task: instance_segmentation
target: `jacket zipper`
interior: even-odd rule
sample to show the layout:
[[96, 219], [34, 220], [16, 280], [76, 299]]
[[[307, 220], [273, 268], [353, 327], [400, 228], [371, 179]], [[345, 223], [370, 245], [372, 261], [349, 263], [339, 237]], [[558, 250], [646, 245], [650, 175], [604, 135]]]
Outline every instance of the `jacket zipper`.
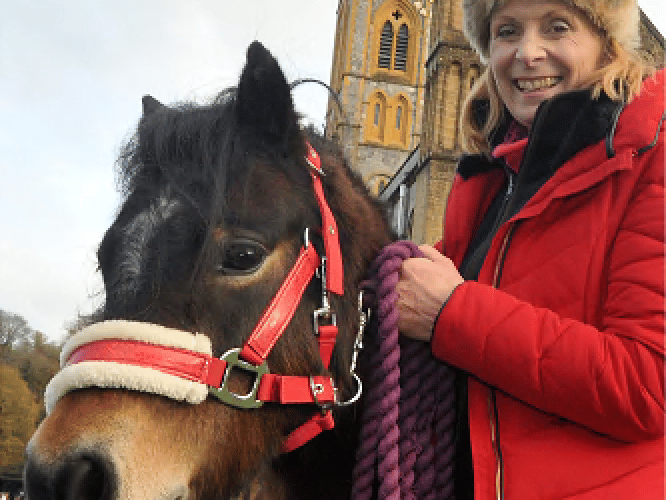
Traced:
[[490, 387], [488, 394], [488, 416], [490, 424], [491, 438], [492, 445], [495, 458], [495, 475], [494, 479], [495, 493], [496, 500], [502, 500], [503, 494], [502, 462], [497, 433], [497, 422], [495, 417], [497, 409], [496, 404], [494, 390]]
[[[496, 500], [504, 500], [504, 467], [501, 448], [499, 429], [499, 417], [494, 387], [489, 387], [488, 396], [489, 421], [490, 425], [491, 441], [496, 463], [495, 474], [495, 496]], [[504, 260], [515, 224], [511, 224], [508, 228], [502, 242], [494, 268], [492, 284], [493, 288], [498, 288]]]
[[[494, 389], [491, 386], [488, 393], [488, 404], [491, 441], [496, 463], [495, 470], [495, 496], [496, 500], [504, 500], [504, 487], [503, 460], [500, 446], [499, 431], [499, 424], [498, 411]], [[511, 170], [507, 168], [508, 186], [502, 204], [500, 208], [493, 232], [495, 235], [505, 221], [510, 218], [510, 213], [506, 213], [512, 200], [514, 194], [515, 180], [515, 175]], [[507, 230], [499, 250], [493, 273], [492, 286], [498, 289], [502, 265], [513, 228], [512, 224]]]
[[510, 214], [505, 213], [508, 209], [514, 193], [515, 181], [515, 174], [507, 167], [505, 167], [508, 181], [508, 185], [498, 212], [497, 217], [490, 234], [496, 234], [502, 224], [508, 219]]
[[[489, 386], [487, 396], [488, 412], [488, 416], [490, 428], [491, 443], [495, 458], [495, 475], [494, 479], [495, 493], [496, 500], [503, 500], [503, 466], [499, 438], [499, 430], [498, 411], [496, 401], [495, 390]], [[501, 256], [508, 242], [508, 232], [503, 240], [494, 271], [492, 287], [497, 288], [500, 268]]]

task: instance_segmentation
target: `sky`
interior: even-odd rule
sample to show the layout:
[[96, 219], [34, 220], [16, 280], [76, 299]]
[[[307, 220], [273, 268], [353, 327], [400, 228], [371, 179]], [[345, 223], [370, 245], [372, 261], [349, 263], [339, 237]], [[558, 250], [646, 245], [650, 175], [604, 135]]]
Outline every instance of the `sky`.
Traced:
[[[149, 93], [165, 104], [186, 100], [205, 100], [222, 89], [236, 84], [249, 42], [259, 40], [275, 55], [290, 81], [299, 78], [316, 78], [329, 83], [338, 0], [244, 0], [24, 0], [4, 5], [0, 23], [0, 309], [23, 316], [31, 327], [42, 332], [54, 342], [63, 339], [66, 325], [80, 314], [88, 314], [103, 301], [103, 286], [96, 270], [95, 251], [107, 227], [111, 224], [120, 200], [116, 189], [115, 160], [124, 141], [131, 135], [141, 113], [141, 96]], [[323, 125], [327, 96], [325, 88], [310, 84], [295, 89], [295, 106], [315, 125]], [[662, 34], [666, 34], [666, 13], [661, 0], [639, 0], [639, 4]]]

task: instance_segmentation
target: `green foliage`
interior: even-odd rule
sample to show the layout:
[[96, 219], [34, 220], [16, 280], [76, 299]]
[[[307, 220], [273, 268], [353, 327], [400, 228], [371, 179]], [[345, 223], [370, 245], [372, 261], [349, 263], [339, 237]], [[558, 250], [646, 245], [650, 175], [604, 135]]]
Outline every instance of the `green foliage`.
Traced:
[[35, 429], [39, 410], [39, 406], [27, 384], [22, 378], [18, 370], [13, 367], [2, 363], [0, 367], [0, 410], [0, 468], [15, 466], [23, 461], [24, 448]]

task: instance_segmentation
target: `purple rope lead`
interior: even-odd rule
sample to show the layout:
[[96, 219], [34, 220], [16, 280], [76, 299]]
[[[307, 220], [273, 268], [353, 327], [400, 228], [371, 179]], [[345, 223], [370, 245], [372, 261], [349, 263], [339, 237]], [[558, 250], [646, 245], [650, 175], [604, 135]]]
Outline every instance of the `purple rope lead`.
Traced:
[[427, 499], [438, 500], [454, 500], [453, 475], [455, 407], [454, 373], [451, 368], [433, 358], [428, 344], [399, 337], [397, 323], [398, 317], [395, 305], [398, 297], [395, 290], [403, 260], [423, 256], [415, 244], [402, 240], [385, 247], [372, 265], [367, 287], [375, 295], [379, 320], [378, 345], [373, 347], [371, 362], [371, 378], [366, 385], [359, 443], [353, 477], [352, 500], [371, 500], [373, 493], [373, 482], [377, 479], [379, 500]]

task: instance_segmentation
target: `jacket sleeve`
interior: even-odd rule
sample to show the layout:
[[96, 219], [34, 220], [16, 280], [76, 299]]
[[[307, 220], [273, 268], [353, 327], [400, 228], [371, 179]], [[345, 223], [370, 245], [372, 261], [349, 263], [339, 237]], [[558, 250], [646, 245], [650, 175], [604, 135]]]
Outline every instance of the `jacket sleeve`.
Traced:
[[[485, 382], [530, 405], [622, 441], [637, 441], [664, 435], [664, 193], [663, 168], [659, 166], [650, 180], [637, 186], [606, 255], [607, 285], [601, 299], [594, 325], [561, 316], [549, 308], [538, 307], [507, 292], [481, 283], [467, 282], [458, 287], [438, 316], [433, 333], [432, 349], [435, 356], [470, 373]], [[662, 141], [650, 154], [655, 163], [663, 162], [664, 153]]]

